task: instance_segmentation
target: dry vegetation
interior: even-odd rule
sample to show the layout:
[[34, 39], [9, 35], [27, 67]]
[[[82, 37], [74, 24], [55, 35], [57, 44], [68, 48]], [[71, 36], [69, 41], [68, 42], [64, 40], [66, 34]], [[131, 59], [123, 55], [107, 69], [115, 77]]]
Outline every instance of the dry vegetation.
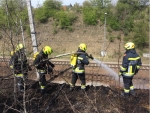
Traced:
[[[23, 113], [24, 109], [24, 103], [23, 99], [25, 96], [25, 100], [26, 108], [27, 113], [93, 113], [130, 113], [149, 113], [150, 109], [149, 108], [149, 90], [139, 89], [135, 89], [136, 93], [136, 97], [130, 96], [130, 98], [125, 98], [120, 95], [122, 88], [116, 87], [97, 86], [89, 85], [87, 87], [87, 91], [85, 92], [81, 91], [80, 86], [76, 86], [75, 90], [71, 92], [69, 89], [69, 83], [71, 78], [71, 74], [67, 67], [67, 64], [66, 66], [56, 65], [53, 76], [51, 75], [52, 76], [47, 75], [47, 80], [46, 93], [45, 95], [41, 95], [39, 87], [34, 68], [33, 69], [33, 70], [29, 72], [29, 79], [25, 82], [26, 84], [26, 88], [25, 95], [22, 94], [24, 93], [17, 92], [15, 95], [14, 90], [14, 82], [13, 75], [11, 75], [11, 72], [9, 68], [3, 64], [0, 69], [1, 73], [0, 78], [0, 112], [3, 113]], [[60, 78], [65, 82], [65, 84], [61, 84], [55, 83], [53, 82], [57, 79]], [[87, 68], [87, 72], [91, 69]], [[14, 99], [15, 100], [16, 98], [17, 102], [15, 103]], [[67, 78], [66, 75], [70, 75]], [[59, 70], [59, 72], [56, 71]], [[99, 72], [94, 72], [97, 73]], [[143, 84], [138, 84], [141, 85]]]
[[[38, 82], [32, 81], [28, 81], [29, 85], [26, 91], [26, 100], [27, 98], [26, 106], [28, 113], [93, 113], [130, 113], [128, 112], [135, 113], [149, 113], [149, 91], [147, 90], [136, 90], [137, 96], [135, 97], [131, 97], [127, 99], [120, 96], [120, 91], [119, 89], [101, 86], [97, 87], [89, 86], [87, 91], [86, 92], [82, 92], [80, 88], [81, 87], [76, 87], [76, 89], [72, 92], [69, 91], [69, 85], [63, 84], [58, 84], [48, 83], [47, 88], [47, 92], [46, 94], [42, 96], [39, 89]], [[4, 88], [2, 91], [0, 101], [0, 112], [9, 113], [18, 113], [17, 110], [21, 112], [22, 113], [23, 111], [23, 104], [22, 106], [23, 100], [23, 94], [18, 92], [17, 95], [17, 104], [16, 108], [14, 105], [13, 96], [13, 86], [11, 89], [10, 87], [8, 91], [6, 88], [4, 93]], [[13, 80], [8, 81], [13, 84]], [[2, 83], [1, 86], [2, 88]]]
[[[46, 94], [42, 96], [39, 89], [38, 82], [31, 79], [26, 81], [27, 89], [25, 93], [26, 103], [26, 109], [28, 113], [88, 113], [146, 113], [150, 112], [149, 103], [149, 90], [136, 89], [137, 96], [126, 99], [120, 96], [121, 88], [98, 86], [96, 87], [92, 86], [88, 86], [87, 92], [82, 92], [78, 86], [76, 88], [73, 92], [70, 92], [68, 83], [64, 85], [64, 86], [57, 96], [56, 94], [62, 86], [62, 84], [55, 84], [51, 82], [53, 80], [48, 80]], [[54, 56], [65, 53], [76, 51], [79, 44], [82, 42], [86, 43], [88, 47], [87, 52], [92, 54], [96, 58], [102, 61], [109, 62], [121, 62], [123, 57], [119, 57], [119, 52], [124, 53], [124, 40], [119, 41], [117, 38], [114, 42], [109, 42], [107, 38], [105, 44], [103, 43], [104, 30], [102, 26], [83, 26], [82, 22], [78, 22], [73, 26], [74, 30], [72, 33], [66, 30], [61, 30], [57, 28], [58, 33], [53, 34], [54, 31], [53, 22], [51, 19], [47, 24], [43, 24], [35, 23], [36, 35], [39, 46], [39, 51], [44, 45], [49, 45], [53, 48], [53, 52], [52, 56]], [[23, 108], [23, 94], [18, 92], [16, 95], [17, 103], [14, 103], [14, 83], [13, 76], [9, 76], [8, 79], [2, 79], [1, 80], [2, 76], [6, 76], [12, 73], [11, 72], [7, 65], [4, 70], [1, 65], [0, 69], [1, 73], [0, 77], [0, 112], [7, 113], [23, 113], [24, 109]], [[5, 37], [1, 39], [0, 45], [0, 49], [2, 57], [6, 57], [12, 49], [9, 39]], [[33, 54], [32, 49], [31, 39], [29, 34], [25, 33], [26, 50], [27, 54], [32, 53], [28, 56], [32, 57]], [[104, 48], [107, 52], [107, 56], [103, 57], [100, 56], [100, 52], [103, 46], [104, 44]], [[21, 34], [19, 38], [14, 36], [14, 39], [22, 41]], [[142, 62], [147, 64], [147, 58], [142, 58]], [[31, 72], [29, 76], [35, 76], [35, 72]], [[119, 32], [116, 32], [112, 35], [116, 36], [120, 34]], [[69, 57], [63, 57], [63, 59], [69, 59]], [[65, 71], [62, 67], [59, 71]], [[123, 36], [121, 35], [121, 36], [123, 40]], [[109, 33], [106, 34], [109, 36]]]

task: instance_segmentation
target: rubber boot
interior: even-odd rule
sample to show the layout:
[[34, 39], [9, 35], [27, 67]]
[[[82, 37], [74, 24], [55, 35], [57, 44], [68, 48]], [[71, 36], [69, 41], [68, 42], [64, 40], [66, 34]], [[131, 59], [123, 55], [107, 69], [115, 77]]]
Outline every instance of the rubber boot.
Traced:
[[129, 97], [129, 93], [121, 92], [121, 96], [122, 96], [126, 98], [127, 98]]
[[86, 91], [86, 87], [85, 89], [81, 89], [81, 90], [84, 94]]
[[70, 91], [73, 91], [74, 89], [75, 88], [70, 86]]
[[130, 90], [130, 94], [135, 97], [136, 95], [134, 90]]
[[20, 84], [18, 82], [18, 90], [23, 93], [24, 91], [24, 87]]
[[22, 89], [19, 91], [23, 93], [24, 91], [24, 89]]
[[41, 89], [41, 95], [44, 95], [45, 93], [45, 89]]

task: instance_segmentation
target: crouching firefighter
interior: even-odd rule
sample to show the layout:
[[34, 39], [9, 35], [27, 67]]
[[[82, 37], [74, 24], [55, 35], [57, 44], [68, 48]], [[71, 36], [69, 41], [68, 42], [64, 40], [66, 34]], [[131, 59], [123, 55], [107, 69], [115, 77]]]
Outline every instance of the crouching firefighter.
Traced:
[[36, 58], [34, 59], [33, 64], [36, 68], [39, 75], [39, 87], [40, 85], [41, 94], [44, 94], [45, 93], [46, 81], [45, 74], [50, 73], [54, 72], [53, 71], [52, 67], [53, 68], [56, 66], [48, 60], [48, 55], [49, 55], [53, 52], [51, 47], [50, 46], [46, 46], [37, 54], [38, 53], [34, 53], [36, 54]]
[[125, 47], [126, 51], [124, 54], [123, 60], [122, 63], [122, 67], [121, 65], [119, 75], [122, 75], [123, 77], [124, 88], [124, 92], [122, 93], [120, 94], [125, 97], [129, 97], [130, 94], [134, 96], [135, 96], [134, 87], [132, 81], [134, 75], [137, 74], [142, 64], [140, 56], [136, 53], [135, 48], [135, 47], [134, 43], [130, 42], [129, 42], [127, 43], [126, 43], [124, 47]]
[[[89, 63], [88, 56], [88, 55], [89, 54], [85, 53], [87, 49], [87, 48], [86, 44], [82, 43], [78, 46], [77, 54], [72, 54], [71, 58], [71, 62], [70, 63], [72, 67], [72, 79], [70, 85], [70, 91], [72, 91], [74, 89], [76, 82], [78, 78], [78, 76], [81, 82], [81, 88], [82, 90], [86, 90], [86, 85], [85, 74], [85, 70], [84, 65], [88, 65]], [[89, 56], [91, 59], [93, 59], [92, 55]]]

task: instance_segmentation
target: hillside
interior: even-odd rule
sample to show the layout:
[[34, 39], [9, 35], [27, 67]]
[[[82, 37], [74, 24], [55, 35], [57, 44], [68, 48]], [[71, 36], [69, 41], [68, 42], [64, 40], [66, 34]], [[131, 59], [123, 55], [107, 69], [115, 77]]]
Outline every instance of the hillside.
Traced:
[[[118, 62], [118, 59], [121, 63], [123, 54], [125, 52], [124, 45], [125, 43], [123, 39], [124, 35], [121, 35], [121, 41], [117, 39], [116, 39], [112, 42], [111, 42], [106, 38], [104, 41], [104, 26], [98, 26], [100, 25], [94, 26], [89, 26], [83, 25], [81, 20], [77, 21], [73, 26], [74, 30], [75, 31], [71, 32], [67, 30], [62, 30], [58, 28], [58, 32], [57, 34], [53, 34], [54, 27], [53, 24], [54, 22], [50, 19], [48, 23], [44, 24], [35, 23], [36, 36], [37, 40], [38, 47], [39, 51], [43, 46], [48, 45], [52, 47], [53, 49], [53, 54], [50, 56], [55, 56], [60, 54], [69, 53], [77, 50], [79, 44], [83, 42], [83, 43], [87, 44], [87, 53], [91, 54], [96, 58], [99, 60], [107, 62]], [[0, 47], [1, 51], [4, 51], [4, 57], [8, 54], [8, 52], [12, 50], [12, 47], [9, 39], [7, 38], [3, 38], [0, 43], [1, 43]], [[30, 57], [32, 57], [33, 56], [32, 43], [30, 36], [25, 32], [24, 31], [26, 50], [27, 54], [30, 53]], [[142, 58], [143, 63], [145, 64], [149, 63], [147, 62], [148, 58], [144, 58], [140, 51], [137, 50]], [[101, 51], [104, 49], [107, 53], [107, 55], [103, 57], [101, 55]], [[121, 33], [117, 32], [114, 32], [112, 33], [115, 37], [116, 36]], [[22, 42], [21, 34], [20, 33], [20, 38], [19, 40]], [[145, 49], [142, 51], [148, 52], [148, 47], [145, 51]], [[121, 53], [121, 57], [119, 57], [119, 50]], [[109, 33], [106, 32], [106, 36], [109, 36]], [[63, 57], [63, 59], [68, 59], [68, 57]], [[17, 38], [14, 40], [18, 40], [19, 39]], [[3, 53], [1, 53], [2, 54], [3, 56]], [[7, 52], [6, 50], [7, 48]]]
[[[136, 49], [142, 58], [143, 64], [147, 63], [148, 58], [143, 58], [143, 53], [149, 53], [148, 44], [149, 28], [148, 24], [149, 20], [149, 10], [146, 0], [143, 4], [136, 1], [119, 1], [116, 6], [111, 5], [108, 1], [108, 6], [102, 8], [102, 4], [97, 1], [85, 1], [83, 6], [76, 4], [70, 8], [63, 9], [60, 1], [47, 0], [43, 5], [33, 9], [33, 17], [35, 29], [37, 44], [39, 51], [43, 46], [47, 45], [51, 46], [54, 52], [53, 52], [52, 56], [55, 56], [64, 53], [72, 52], [77, 50], [79, 44], [83, 42], [87, 44], [87, 53], [91, 54], [99, 60], [107, 62], [121, 62], [124, 51], [124, 44], [129, 41], [134, 41], [136, 48], [140, 48], [140, 50]], [[13, 3], [9, 1], [8, 4], [8, 11], [6, 16], [6, 11], [4, 7], [7, 4], [2, 3], [0, 11], [1, 11], [0, 15], [1, 19], [0, 28], [0, 55], [4, 57], [9, 56], [11, 51], [15, 49], [17, 44], [25, 42], [26, 52], [29, 57], [33, 57], [33, 50], [31, 36], [30, 26], [32, 22], [29, 22], [31, 15], [29, 17], [25, 1], [15, 0], [17, 1]], [[102, 50], [106, 52], [106, 56], [102, 57], [101, 54]], [[67, 57], [63, 57], [63, 59], [69, 59], [68, 55]]]
[[[83, 24], [82, 18], [78, 18], [77, 22], [74, 23], [73, 27], [74, 31], [73, 32], [67, 31], [69, 30], [64, 30], [57, 28], [58, 30], [59, 31], [55, 34], [53, 34], [54, 28], [53, 24], [54, 24], [53, 20], [49, 18], [49, 22], [45, 24], [35, 24], [36, 32], [37, 32], [36, 36], [37, 38], [37, 42], [41, 44], [39, 47], [39, 51], [43, 46], [48, 45], [50, 45], [53, 49], [54, 51], [52, 55], [53, 56], [55, 56], [59, 54], [68, 53], [72, 52], [77, 50], [79, 44], [82, 43], [82, 42], [87, 44], [87, 53], [91, 54], [96, 58], [103, 61], [108, 62], [115, 62], [122, 61], [122, 58], [123, 54], [125, 51], [124, 47], [125, 41], [123, 40], [124, 36], [121, 32], [112, 32], [111, 34], [106, 31], [106, 39], [104, 39], [104, 25], [100, 26], [101, 25], [93, 26], [88, 26]], [[116, 37], [121, 34], [121, 41], [116, 38], [111, 43], [108, 37], [112, 36]], [[137, 50], [142, 58], [143, 62], [147, 64], [147, 58], [144, 58], [142, 53], [137, 48]], [[103, 57], [101, 55], [101, 51], [104, 50], [107, 52], [107, 55]], [[146, 49], [145, 49], [142, 51], [148, 52], [148, 48]], [[31, 45], [27, 46], [30, 47], [30, 46]], [[121, 57], [118, 56], [121, 55]]]

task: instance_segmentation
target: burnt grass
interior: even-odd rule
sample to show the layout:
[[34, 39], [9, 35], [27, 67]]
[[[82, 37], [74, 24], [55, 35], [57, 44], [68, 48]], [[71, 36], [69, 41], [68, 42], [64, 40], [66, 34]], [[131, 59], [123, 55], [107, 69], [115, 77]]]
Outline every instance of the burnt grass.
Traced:
[[[69, 85], [67, 84], [47, 83], [46, 89], [46, 93], [43, 95], [41, 95], [38, 83], [37, 81], [28, 80], [27, 82], [25, 94], [26, 100], [26, 109], [27, 113], [149, 113], [149, 90], [137, 89], [135, 89], [136, 93], [136, 97], [130, 96], [129, 98], [125, 98], [120, 95], [120, 92], [123, 90], [113, 87], [95, 86], [87, 86], [86, 92], [82, 91], [80, 88], [80, 86], [76, 86], [74, 90], [72, 91], [69, 90]], [[19, 113], [19, 112], [23, 113], [23, 93], [19, 92], [16, 93], [16, 99], [17, 101], [15, 105], [14, 100], [14, 96], [13, 79], [8, 79], [10, 80], [1, 80], [0, 85], [0, 113]]]

